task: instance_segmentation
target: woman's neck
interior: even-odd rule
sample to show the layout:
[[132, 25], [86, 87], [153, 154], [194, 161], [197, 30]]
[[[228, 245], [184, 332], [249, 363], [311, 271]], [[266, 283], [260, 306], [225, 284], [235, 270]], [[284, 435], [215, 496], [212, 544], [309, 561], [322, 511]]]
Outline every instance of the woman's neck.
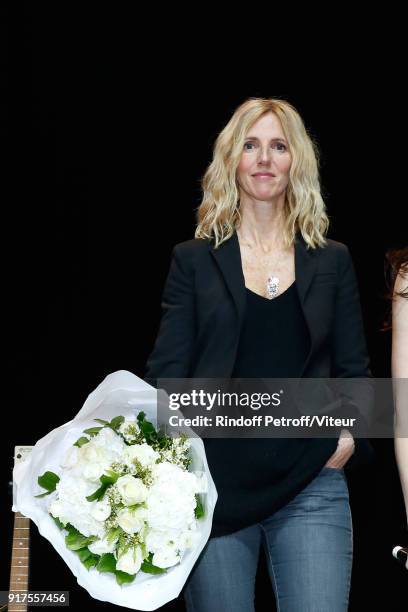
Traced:
[[237, 231], [240, 243], [266, 252], [273, 250], [284, 248], [283, 234], [284, 224], [284, 202], [282, 201], [273, 205], [269, 202], [259, 202], [245, 201], [240, 204], [241, 221]]

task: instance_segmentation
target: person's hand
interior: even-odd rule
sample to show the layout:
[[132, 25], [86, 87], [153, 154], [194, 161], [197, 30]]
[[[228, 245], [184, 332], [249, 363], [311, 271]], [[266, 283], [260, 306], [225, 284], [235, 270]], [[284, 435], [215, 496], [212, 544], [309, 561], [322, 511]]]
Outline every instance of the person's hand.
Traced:
[[[407, 558], [405, 565], [405, 569], [408, 570], [408, 555]], [[407, 523], [407, 531], [408, 529], [408, 521]]]
[[345, 465], [352, 455], [354, 453], [355, 447], [354, 439], [351, 433], [346, 429], [342, 429], [340, 435], [338, 442], [337, 448], [333, 455], [329, 459], [324, 466], [327, 467], [341, 469]]

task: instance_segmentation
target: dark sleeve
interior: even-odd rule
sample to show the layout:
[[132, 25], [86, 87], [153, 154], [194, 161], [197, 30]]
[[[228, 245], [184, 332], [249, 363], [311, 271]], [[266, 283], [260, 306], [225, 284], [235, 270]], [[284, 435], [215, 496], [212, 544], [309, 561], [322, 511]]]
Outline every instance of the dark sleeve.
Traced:
[[371, 377], [370, 368], [361, 309], [360, 299], [355, 270], [349, 250], [345, 245], [340, 245], [343, 247], [339, 254], [338, 284], [335, 308], [333, 341], [332, 342], [332, 377]]
[[181, 245], [174, 246], [169, 270], [164, 286], [161, 305], [162, 309], [162, 314], [158, 332], [154, 347], [146, 363], [145, 379], [156, 387], [156, 378], [184, 378], [188, 377], [193, 352], [195, 336], [195, 309], [194, 286], [194, 271], [190, 255]]
[[346, 245], [342, 245], [338, 260], [338, 282], [335, 309], [332, 345], [332, 377], [338, 379], [338, 390], [342, 398], [341, 416], [348, 416], [357, 418], [358, 427], [356, 431], [363, 437], [359, 439], [355, 436], [355, 453], [346, 465], [349, 469], [359, 464], [369, 463], [372, 459], [373, 452], [369, 442], [365, 438], [372, 418], [374, 403], [374, 387], [367, 348], [358, 287], [354, 265], [349, 250]]

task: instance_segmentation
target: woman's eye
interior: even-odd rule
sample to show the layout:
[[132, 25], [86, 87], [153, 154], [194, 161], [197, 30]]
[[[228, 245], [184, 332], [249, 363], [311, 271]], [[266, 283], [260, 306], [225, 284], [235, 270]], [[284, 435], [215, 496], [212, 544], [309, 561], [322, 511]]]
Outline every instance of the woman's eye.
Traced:
[[[285, 144], [280, 142], [273, 144], [274, 147], [283, 147], [277, 149], [282, 152], [286, 151], [287, 148]], [[246, 147], [253, 147], [255, 143], [249, 142], [248, 142], [244, 144], [244, 149], [249, 150], [253, 150], [251, 149]]]

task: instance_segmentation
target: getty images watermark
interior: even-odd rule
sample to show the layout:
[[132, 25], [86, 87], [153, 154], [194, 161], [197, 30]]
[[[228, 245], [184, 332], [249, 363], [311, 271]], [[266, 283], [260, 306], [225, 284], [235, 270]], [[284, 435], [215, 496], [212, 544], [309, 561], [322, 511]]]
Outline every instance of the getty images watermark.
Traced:
[[175, 411], [179, 413], [168, 416], [168, 424], [175, 428], [208, 428], [212, 427], [235, 428], [275, 427], [288, 428], [315, 428], [332, 427], [353, 428], [357, 419], [350, 417], [336, 417], [325, 415], [304, 415], [297, 417], [284, 416], [278, 417], [271, 414], [258, 414], [247, 417], [243, 415], [234, 417], [223, 414], [218, 414], [214, 417], [198, 414], [188, 418], [178, 411], [185, 408], [197, 407], [209, 411], [232, 406], [249, 408], [256, 411], [262, 408], [278, 407], [282, 405], [284, 390], [270, 394], [269, 393], [223, 392], [219, 389], [215, 392], [209, 392], [202, 389], [192, 389], [191, 392], [173, 392], [168, 395], [168, 407], [170, 411]]
[[[408, 415], [408, 380], [363, 378], [277, 379], [196, 379], [157, 379], [158, 399], [158, 426], [164, 428], [168, 434], [207, 437], [338, 437], [340, 429], [348, 429], [354, 437], [395, 437], [395, 422], [398, 421], [398, 437], [408, 437], [408, 424], [404, 415]], [[400, 418], [395, 418], [397, 406], [405, 406], [407, 410], [399, 410]]]

